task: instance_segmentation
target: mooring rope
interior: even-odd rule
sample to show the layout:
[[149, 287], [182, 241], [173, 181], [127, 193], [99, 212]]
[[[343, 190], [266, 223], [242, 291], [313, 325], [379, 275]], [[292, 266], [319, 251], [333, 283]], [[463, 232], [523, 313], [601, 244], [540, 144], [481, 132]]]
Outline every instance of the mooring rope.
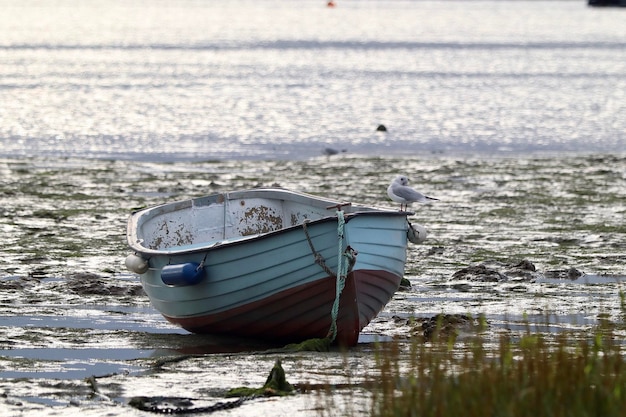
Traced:
[[350, 270], [354, 264], [357, 252], [349, 246], [344, 251], [343, 248], [345, 229], [345, 221], [344, 212], [338, 206], [337, 213], [337, 223], [338, 248], [337, 261], [338, 259], [337, 273], [335, 273], [327, 266], [323, 257], [320, 253], [316, 251], [313, 244], [307, 228], [307, 221], [303, 222], [303, 228], [316, 263], [331, 277], [335, 278], [336, 282], [335, 291], [335, 298], [331, 310], [331, 325], [326, 337], [333, 343], [337, 335], [337, 323], [339, 308], [340, 297], [345, 286], [345, 281]]
[[219, 401], [212, 405], [207, 406], [196, 407], [161, 405], [161, 402], [167, 403], [178, 400], [187, 404], [192, 402], [186, 399], [178, 399], [142, 397], [135, 397], [130, 400], [129, 405], [141, 411], [145, 411], [159, 414], [174, 415], [196, 414], [205, 413], [211, 413], [216, 411], [232, 409], [241, 406], [244, 402], [256, 398], [256, 396], [249, 396], [247, 397], [241, 397], [236, 400], [228, 402]]
[[345, 287], [345, 281], [347, 274], [347, 267], [348, 263], [344, 261], [343, 245], [345, 221], [344, 216], [344, 212], [338, 208], [337, 212], [338, 228], [337, 226], [338, 243], [338, 251], [337, 260], [338, 262], [336, 278], [336, 288], [335, 299], [331, 311], [331, 325], [327, 336], [332, 343], [335, 339], [337, 334], [337, 322], [340, 297], [344, 287]]
[[313, 245], [312, 240], [309, 234], [307, 226], [308, 220], [305, 220], [302, 224], [308, 243], [313, 254], [315, 259], [315, 263], [319, 265], [328, 275], [332, 277], [336, 277], [335, 273], [326, 265], [324, 257], [318, 252], [316, 250]]

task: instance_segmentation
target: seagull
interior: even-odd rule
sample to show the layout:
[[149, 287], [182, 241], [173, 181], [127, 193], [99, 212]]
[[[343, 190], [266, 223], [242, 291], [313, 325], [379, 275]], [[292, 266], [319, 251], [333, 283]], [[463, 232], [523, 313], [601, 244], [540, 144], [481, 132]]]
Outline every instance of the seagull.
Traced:
[[340, 150], [330, 147], [325, 147], [322, 153], [328, 157], [339, 154], [341, 151], [341, 153], [345, 153], [348, 151], [345, 149]]
[[409, 181], [407, 177], [403, 175], [398, 175], [391, 183], [387, 190], [387, 194], [392, 201], [402, 204], [400, 210], [406, 209], [409, 204], [414, 202], [425, 203], [438, 200], [439, 199], [426, 196], [419, 192], [408, 186]]

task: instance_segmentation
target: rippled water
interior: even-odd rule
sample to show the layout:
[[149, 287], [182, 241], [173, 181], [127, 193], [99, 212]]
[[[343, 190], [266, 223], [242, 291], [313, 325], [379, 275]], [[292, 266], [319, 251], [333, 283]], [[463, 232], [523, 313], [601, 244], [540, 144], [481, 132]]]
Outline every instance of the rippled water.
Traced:
[[[13, 2], [4, 0], [0, 20], [0, 98], [3, 102], [0, 126], [1, 155], [78, 156], [149, 160], [282, 158], [299, 159], [318, 155], [327, 146], [367, 155], [443, 152], [459, 152], [620, 151], [626, 147], [626, 96], [626, 33], [623, 10], [588, 8], [583, 1], [535, 2], [480, 1], [447, 3], [424, 1], [345, 1], [331, 10], [318, 0], [204, 1], [186, 0], [173, 3], [155, 0], [114, 1], [36, 0]], [[375, 133], [379, 123], [389, 128], [387, 134]]]

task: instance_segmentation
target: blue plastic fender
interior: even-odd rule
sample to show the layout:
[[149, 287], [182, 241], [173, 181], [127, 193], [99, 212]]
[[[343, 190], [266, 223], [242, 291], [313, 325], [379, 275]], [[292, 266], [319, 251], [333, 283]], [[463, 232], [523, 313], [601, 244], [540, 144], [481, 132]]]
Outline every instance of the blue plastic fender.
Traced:
[[162, 268], [161, 275], [161, 279], [164, 284], [171, 286], [185, 286], [198, 284], [203, 279], [204, 271], [199, 263], [190, 263], [167, 265]]

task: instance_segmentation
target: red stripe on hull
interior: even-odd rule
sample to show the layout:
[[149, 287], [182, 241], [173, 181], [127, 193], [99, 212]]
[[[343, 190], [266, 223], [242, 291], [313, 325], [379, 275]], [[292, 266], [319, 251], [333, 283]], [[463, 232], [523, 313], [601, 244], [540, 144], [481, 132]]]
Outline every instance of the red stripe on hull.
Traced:
[[[226, 311], [215, 314], [178, 318], [165, 316], [167, 320], [195, 333], [222, 334], [249, 337], [280, 342], [290, 342], [301, 341], [311, 338], [322, 338], [327, 336], [331, 323], [331, 310], [335, 297], [336, 280], [330, 276], [315, 282], [287, 290], [255, 302]], [[398, 289], [401, 277], [385, 271], [367, 270], [358, 270], [350, 273], [346, 279], [345, 287], [342, 292], [337, 323], [338, 330], [336, 343], [345, 346], [353, 346], [357, 344], [360, 331], [380, 312]]]

